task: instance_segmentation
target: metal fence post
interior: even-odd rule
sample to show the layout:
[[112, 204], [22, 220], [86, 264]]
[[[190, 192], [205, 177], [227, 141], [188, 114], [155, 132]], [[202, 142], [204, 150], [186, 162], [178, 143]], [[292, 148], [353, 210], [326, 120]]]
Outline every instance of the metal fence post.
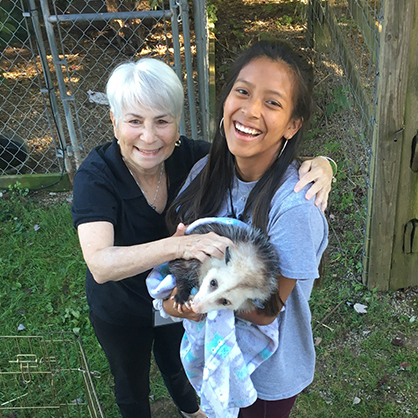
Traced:
[[71, 178], [73, 175], [73, 170], [71, 162], [66, 151], [65, 133], [63, 127], [56, 96], [50, 71], [47, 62], [47, 56], [42, 36], [42, 33], [38, 17], [38, 12], [34, 0], [29, 0], [30, 16], [37, 41], [37, 45], [46, 85], [48, 92], [48, 98], [50, 102], [54, 120], [58, 134], [58, 141], [63, 154], [58, 156], [63, 159], [66, 171], [70, 174]]
[[209, 61], [208, 52], [209, 48], [208, 43], [208, 24], [206, 4], [207, 5], [206, 0], [194, 0], [194, 14], [196, 47], [197, 65], [198, 81], [199, 87], [198, 91], [202, 125], [202, 133], [203, 139], [210, 140], [209, 127], [209, 118], [210, 114], [209, 105]]
[[[172, 11], [172, 15], [171, 19], [173, 39], [174, 51], [174, 70], [177, 74], [182, 83], [183, 81], [181, 63], [180, 49], [179, 32], [179, 6], [176, 2], [176, 0], [170, 0], [170, 8]], [[180, 123], [180, 133], [185, 136], [186, 133], [186, 129], [184, 113], [184, 108], [182, 116]]]
[[41, 0], [41, 6], [44, 18], [45, 26], [47, 35], [51, 50], [51, 54], [53, 58], [54, 65], [56, 69], [56, 74], [63, 105], [66, 120], [70, 138], [75, 162], [77, 168], [81, 165], [82, 159], [80, 151], [81, 149], [74, 126], [73, 117], [69, 103], [70, 100], [74, 100], [74, 97], [68, 95], [61, 67], [64, 63], [59, 56], [54, 33], [53, 27], [50, 21], [50, 11], [46, 0]]
[[180, 0], [180, 12], [182, 19], [183, 32], [184, 46], [186, 66], [187, 78], [187, 89], [189, 105], [190, 122], [191, 128], [192, 138], [197, 140], [197, 126], [196, 115], [194, 111], [196, 105], [195, 98], [193, 71], [192, 61], [191, 46], [190, 34], [189, 17], [189, 5], [187, 0]]

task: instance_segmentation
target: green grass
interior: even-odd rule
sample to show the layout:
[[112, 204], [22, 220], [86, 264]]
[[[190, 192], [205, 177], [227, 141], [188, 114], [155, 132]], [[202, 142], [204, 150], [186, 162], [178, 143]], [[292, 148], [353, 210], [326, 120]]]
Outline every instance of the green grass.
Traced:
[[[90, 368], [96, 376], [94, 380], [100, 399], [107, 417], [115, 418], [120, 416], [114, 401], [113, 382], [105, 356], [98, 342], [88, 319], [88, 308], [84, 289], [85, 273], [86, 268], [79, 245], [76, 231], [71, 224], [70, 203], [43, 204], [41, 200], [37, 201], [27, 190], [18, 186], [12, 188], [0, 198], [0, 295], [0, 311], [1, 335], [27, 336], [60, 331], [71, 332], [80, 335]], [[151, 393], [155, 399], [166, 398], [168, 395], [157, 368], [153, 363], [152, 372]], [[0, 356], [9, 349], [10, 342], [0, 338]], [[20, 323], [26, 328], [18, 332]], [[0, 395], [2, 382], [0, 380]]]
[[[321, 285], [314, 288], [311, 304], [313, 319], [314, 337], [323, 339], [317, 346], [317, 367], [314, 383], [299, 396], [293, 417], [405, 417], [418, 415], [418, 406], [415, 400], [418, 383], [418, 319], [414, 320], [418, 309], [418, 292], [411, 290], [404, 292], [381, 293], [368, 290], [356, 281], [346, 279], [347, 264], [336, 262], [330, 257]], [[91, 370], [102, 377], [93, 379], [107, 417], [119, 417], [114, 401], [112, 377], [109, 372], [106, 360], [89, 323], [84, 287], [85, 268], [75, 229], [71, 226], [70, 203], [42, 204], [17, 187], [7, 198], [0, 198], [0, 315], [3, 335], [36, 335], [47, 332], [63, 331], [76, 332], [81, 336]], [[167, 397], [167, 393], [154, 364], [152, 392], [156, 400]], [[354, 302], [369, 306], [367, 314], [357, 314], [353, 308]], [[4, 339], [0, 339], [0, 354], [5, 352]], [[353, 405], [354, 397], [360, 398], [360, 403]], [[25, 329], [18, 332], [18, 324], [23, 324]]]
[[[370, 291], [358, 284], [334, 277], [336, 268], [329, 268], [324, 283], [315, 289], [312, 295], [311, 305], [313, 316], [314, 338], [322, 338], [316, 349], [317, 363], [314, 383], [299, 397], [294, 417], [395, 417], [417, 416], [416, 389], [418, 382], [418, 323], [413, 314], [418, 296], [416, 289], [405, 292], [380, 293]], [[361, 303], [368, 306], [367, 314], [358, 314], [353, 307], [354, 303]], [[360, 398], [360, 403], [354, 404], [354, 398]], [[322, 322], [333, 309], [336, 309], [326, 320]], [[404, 296], [405, 302], [400, 301]]]

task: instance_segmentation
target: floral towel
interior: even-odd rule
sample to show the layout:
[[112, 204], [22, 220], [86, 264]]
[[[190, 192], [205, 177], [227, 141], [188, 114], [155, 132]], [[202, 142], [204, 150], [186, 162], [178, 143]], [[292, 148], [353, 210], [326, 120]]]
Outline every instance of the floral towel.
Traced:
[[209, 418], [234, 418], [238, 416], [239, 408], [251, 405], [257, 399], [257, 393], [253, 386], [250, 376], [257, 367], [274, 353], [278, 345], [278, 327], [277, 318], [272, 324], [265, 326], [257, 326], [245, 321], [235, 318], [234, 312], [229, 310], [210, 311], [205, 321], [199, 322], [184, 320], [183, 324], [186, 331], [182, 341], [180, 354], [187, 376], [201, 399], [201, 408]]
[[[253, 386], [250, 376], [257, 367], [274, 353], [278, 345], [278, 320], [267, 326], [257, 326], [248, 322], [235, 317], [234, 311], [229, 310], [209, 311], [205, 320], [200, 322], [184, 320], [183, 324], [186, 331], [182, 341], [180, 354], [187, 376], [201, 399], [201, 408], [209, 418], [234, 418], [238, 416], [239, 408], [251, 405], [257, 399], [257, 393]], [[154, 307], [160, 310], [161, 316], [165, 318], [169, 317], [162, 308], [162, 300], [170, 294], [175, 285], [175, 279], [171, 275], [163, 276], [167, 271], [166, 266], [162, 265], [158, 268], [154, 269], [147, 279], [147, 286], [151, 296], [155, 298]], [[180, 318], [171, 318], [175, 321]]]
[[[180, 355], [188, 378], [201, 399], [201, 408], [209, 418], [236, 418], [239, 412], [239, 408], [249, 406], [256, 400], [257, 394], [250, 377], [255, 369], [276, 351], [278, 344], [278, 318], [271, 324], [264, 326], [258, 326], [235, 317], [235, 313], [230, 310], [209, 311], [205, 320], [200, 322], [183, 320], [185, 332], [181, 345]], [[154, 299], [154, 307], [160, 310], [161, 316], [167, 318], [168, 314], [163, 311], [162, 300], [170, 295], [172, 290], [175, 286], [175, 277], [169, 274], [168, 265], [164, 264], [152, 270], [146, 281], [149, 293]], [[249, 226], [235, 219], [223, 218], [206, 218], [197, 221], [189, 226], [185, 233], [191, 233], [196, 226], [205, 222], [239, 223], [243, 227]]]

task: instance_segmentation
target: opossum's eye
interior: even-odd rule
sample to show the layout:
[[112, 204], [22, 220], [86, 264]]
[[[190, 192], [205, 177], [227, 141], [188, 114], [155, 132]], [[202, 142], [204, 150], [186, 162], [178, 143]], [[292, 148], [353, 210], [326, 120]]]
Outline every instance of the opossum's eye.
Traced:
[[216, 279], [212, 279], [210, 282], [210, 286], [214, 288], [217, 288], [218, 287], [218, 283]]
[[229, 300], [225, 299], [220, 299], [218, 303], [224, 306], [232, 305], [231, 304], [231, 302]]

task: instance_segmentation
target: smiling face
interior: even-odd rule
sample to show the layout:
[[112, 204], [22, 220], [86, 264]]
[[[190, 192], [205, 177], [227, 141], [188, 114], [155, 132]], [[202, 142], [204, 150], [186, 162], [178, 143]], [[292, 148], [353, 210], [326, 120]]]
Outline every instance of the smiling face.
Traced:
[[179, 136], [178, 127], [180, 122], [175, 117], [137, 106], [136, 109], [125, 111], [117, 123], [111, 112], [110, 116], [113, 124], [115, 137], [118, 139], [122, 156], [129, 167], [133, 168], [140, 172], [152, 174], [157, 169], [159, 169], [161, 162], [165, 161], [172, 153]]
[[295, 84], [294, 73], [286, 63], [273, 61], [267, 58], [257, 58], [245, 66], [240, 72], [224, 104], [224, 125], [225, 135], [229, 150], [235, 157], [238, 172], [244, 181], [257, 181], [270, 166], [279, 153], [284, 138], [291, 139], [302, 125], [301, 120], [292, 117], [294, 105], [293, 100]]

